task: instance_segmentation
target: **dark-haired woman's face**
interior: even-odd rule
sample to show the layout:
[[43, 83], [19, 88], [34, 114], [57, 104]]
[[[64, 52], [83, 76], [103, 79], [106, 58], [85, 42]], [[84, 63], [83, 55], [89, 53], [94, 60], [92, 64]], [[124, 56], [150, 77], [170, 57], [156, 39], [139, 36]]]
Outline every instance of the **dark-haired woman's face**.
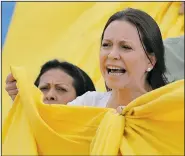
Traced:
[[66, 104], [76, 98], [76, 93], [75, 89], [73, 85], [73, 78], [60, 69], [51, 69], [43, 74], [40, 78], [40, 82], [38, 87], [42, 92], [44, 95], [44, 97], [43, 102], [47, 104]]
[[135, 26], [126, 21], [113, 21], [105, 30], [100, 53], [100, 66], [102, 74], [105, 80], [108, 87], [112, 89], [122, 89], [126, 87], [141, 87], [145, 86], [146, 72], [148, 68], [152, 68], [152, 64], [151, 66], [149, 59], [147, 57], [140, 41], [137, 29]]

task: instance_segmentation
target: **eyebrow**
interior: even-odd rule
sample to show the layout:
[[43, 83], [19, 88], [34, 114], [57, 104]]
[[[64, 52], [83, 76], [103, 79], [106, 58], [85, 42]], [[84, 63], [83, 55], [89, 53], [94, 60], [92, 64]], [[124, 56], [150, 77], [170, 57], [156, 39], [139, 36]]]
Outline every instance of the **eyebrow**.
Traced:
[[[122, 39], [121, 41], [120, 39], [120, 42], [132, 44], [130, 45], [133, 45], [132, 41], [128, 40], [126, 40]], [[109, 41], [109, 42], [113, 40], [110, 38], [111, 39], [107, 38], [108, 39], [104, 38], [103, 41]]]
[[[69, 84], [59, 83], [54, 84], [58, 86], [60, 85], [64, 85], [64, 86], [69, 88], [71, 86], [67, 85]], [[37, 87], [43, 86], [47, 86], [51, 84], [49, 83], [44, 83], [46, 82], [42, 83]]]

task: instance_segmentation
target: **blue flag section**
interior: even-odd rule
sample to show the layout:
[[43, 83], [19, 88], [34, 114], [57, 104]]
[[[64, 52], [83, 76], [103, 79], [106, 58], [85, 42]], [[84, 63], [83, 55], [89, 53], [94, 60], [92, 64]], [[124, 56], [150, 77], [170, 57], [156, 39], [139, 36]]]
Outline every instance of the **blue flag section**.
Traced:
[[1, 2], [1, 5], [2, 9], [1, 7], [2, 11], [1, 9], [2, 13], [1, 11], [2, 15], [2, 22], [1, 20], [2, 26], [2, 32], [1, 36], [2, 34], [1, 38], [2, 42], [2, 46], [4, 45], [8, 31], [9, 26], [11, 22], [12, 17], [16, 3], [17, 2]]

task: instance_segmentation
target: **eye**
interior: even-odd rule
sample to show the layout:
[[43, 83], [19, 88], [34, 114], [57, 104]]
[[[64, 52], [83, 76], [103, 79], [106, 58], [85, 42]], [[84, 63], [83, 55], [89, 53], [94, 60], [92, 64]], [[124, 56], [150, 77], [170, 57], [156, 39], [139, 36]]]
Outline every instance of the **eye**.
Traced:
[[133, 49], [129, 46], [125, 45], [121, 45], [121, 48], [128, 50], [129, 50]]
[[107, 48], [111, 46], [111, 43], [102, 43], [102, 47]]
[[39, 88], [41, 91], [45, 91], [49, 89], [48, 87], [41, 87]]
[[59, 87], [55, 88], [59, 91], [66, 92], [68, 91], [66, 89], [61, 87]]

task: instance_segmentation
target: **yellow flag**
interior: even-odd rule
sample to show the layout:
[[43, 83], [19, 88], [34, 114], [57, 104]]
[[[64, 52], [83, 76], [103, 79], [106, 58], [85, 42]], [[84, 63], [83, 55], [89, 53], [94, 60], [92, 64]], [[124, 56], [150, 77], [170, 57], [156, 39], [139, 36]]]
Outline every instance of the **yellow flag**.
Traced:
[[121, 115], [117, 114], [114, 109], [90, 107], [79, 106], [51, 105], [43, 104], [42, 99], [42, 94], [30, 81], [25, 71], [21, 68], [12, 68], [12, 72], [18, 83], [19, 94], [16, 99], [10, 112], [3, 126], [2, 142], [3, 146], [3, 155], [117, 155], [119, 151], [124, 155], [184, 155], [184, 80], [178, 81], [156, 90], [150, 92], [138, 98], [125, 107]]

